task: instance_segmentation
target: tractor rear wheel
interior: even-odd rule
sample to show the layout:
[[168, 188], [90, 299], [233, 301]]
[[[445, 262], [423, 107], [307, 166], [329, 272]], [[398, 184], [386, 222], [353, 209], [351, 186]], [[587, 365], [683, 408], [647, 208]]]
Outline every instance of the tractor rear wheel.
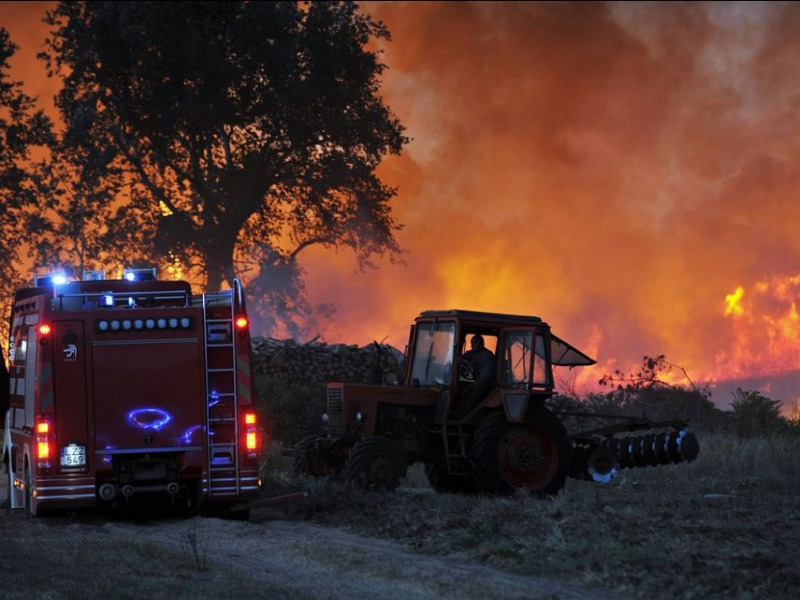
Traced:
[[356, 442], [350, 451], [345, 465], [346, 481], [365, 491], [371, 490], [378, 491], [391, 491], [397, 488], [400, 478], [405, 475], [406, 468], [404, 451], [398, 444], [387, 438], [377, 436], [373, 437], [365, 437]]
[[563, 486], [570, 467], [571, 455], [571, 444], [567, 432], [558, 417], [543, 407], [534, 406], [530, 408], [523, 423], [509, 423], [502, 411], [492, 412], [483, 419], [475, 433], [472, 456], [476, 480], [481, 491], [508, 495], [519, 489], [544, 496], [556, 494]]

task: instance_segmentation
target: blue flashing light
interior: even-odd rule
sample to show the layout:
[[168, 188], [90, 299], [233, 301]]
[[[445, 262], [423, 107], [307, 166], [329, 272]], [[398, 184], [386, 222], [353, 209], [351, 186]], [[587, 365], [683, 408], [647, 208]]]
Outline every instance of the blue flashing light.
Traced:
[[38, 287], [42, 287], [54, 285], [62, 285], [67, 283], [67, 276], [62, 272], [53, 273], [34, 274], [34, 286]]
[[124, 278], [129, 281], [152, 281], [156, 280], [157, 269], [154, 267], [150, 268], [129, 268], [124, 270]]

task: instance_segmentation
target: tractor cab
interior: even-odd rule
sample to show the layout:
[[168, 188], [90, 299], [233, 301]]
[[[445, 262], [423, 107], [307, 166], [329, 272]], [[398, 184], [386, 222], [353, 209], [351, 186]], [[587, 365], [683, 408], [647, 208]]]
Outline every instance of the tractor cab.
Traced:
[[439, 389], [436, 420], [440, 422], [448, 420], [467, 421], [476, 417], [485, 409], [498, 408], [502, 406], [510, 423], [521, 421], [530, 402], [542, 402], [553, 394], [552, 366], [577, 366], [594, 364], [594, 360], [552, 334], [549, 325], [537, 317], [506, 315], [459, 310], [427, 311], [420, 314], [412, 327], [406, 359], [407, 372], [406, 379], [411, 387], [435, 387]]

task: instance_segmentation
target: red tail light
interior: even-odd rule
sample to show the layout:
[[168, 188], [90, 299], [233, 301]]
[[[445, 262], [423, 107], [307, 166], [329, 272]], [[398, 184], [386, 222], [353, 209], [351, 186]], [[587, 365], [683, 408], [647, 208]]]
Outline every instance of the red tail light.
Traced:
[[256, 458], [258, 451], [257, 418], [255, 412], [247, 412], [244, 414], [245, 432], [245, 445], [248, 458]]
[[246, 316], [239, 316], [235, 321], [236, 328], [242, 330], [240, 329], [244, 329], [248, 326], [249, 322]]
[[49, 421], [45, 418], [40, 416], [36, 418], [35, 431], [36, 454], [37, 462], [37, 468], [45, 469], [50, 467], [52, 440], [52, 428]]
[[[50, 451], [49, 441], [38, 441], [37, 444], [37, 458], [41, 461], [49, 461]], [[40, 463], [39, 467], [45, 467], [48, 465], [41, 465]]]

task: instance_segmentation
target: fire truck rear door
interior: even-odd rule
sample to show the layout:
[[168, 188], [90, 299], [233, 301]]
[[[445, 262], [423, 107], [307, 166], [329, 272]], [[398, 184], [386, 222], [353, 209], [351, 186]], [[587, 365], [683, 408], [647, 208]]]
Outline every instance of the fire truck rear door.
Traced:
[[48, 376], [49, 365], [44, 364], [39, 380], [41, 388], [41, 402], [43, 411], [47, 411], [50, 404], [56, 401], [55, 412], [56, 418], [55, 431], [58, 442], [58, 453], [56, 458], [61, 469], [73, 467], [82, 467], [86, 465], [88, 435], [88, 399], [86, 377], [86, 347], [83, 321], [55, 322], [53, 341], [55, 345], [54, 368], [54, 379]]

